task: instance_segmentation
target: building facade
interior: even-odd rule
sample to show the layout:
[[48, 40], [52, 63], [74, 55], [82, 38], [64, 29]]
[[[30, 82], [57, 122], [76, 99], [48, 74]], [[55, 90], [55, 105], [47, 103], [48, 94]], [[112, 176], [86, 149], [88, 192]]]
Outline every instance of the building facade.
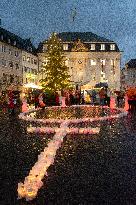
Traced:
[[[113, 90], [120, 90], [120, 69], [121, 53], [116, 43], [104, 38], [90, 32], [66, 32], [57, 34], [61, 40], [63, 44], [63, 49], [66, 60], [64, 61], [69, 68], [69, 72], [71, 76], [71, 80], [73, 84], [81, 86], [85, 89], [92, 89], [97, 84], [101, 83], [105, 83]], [[46, 60], [45, 55], [47, 48], [47, 40], [39, 44], [38, 50], [39, 62], [41, 68], [43, 62], [44, 64]]]
[[124, 90], [130, 87], [136, 87], [136, 59], [132, 59], [126, 63], [124, 68], [122, 69], [121, 74], [121, 86], [123, 90], [124, 88]]
[[[16, 35], [0, 27], [0, 87], [1, 91], [10, 90], [8, 89], [17, 90], [21, 90], [24, 83], [26, 83], [26, 73], [27, 73], [29, 69], [29, 74], [33, 73], [37, 74], [38, 70], [38, 59], [36, 55], [36, 50], [29, 39], [23, 39]], [[28, 60], [29, 56], [31, 60], [31, 63], [25, 63], [24, 57], [25, 55]], [[32, 64], [32, 60], [33, 58], [33, 62]], [[35, 64], [34, 62], [36, 62], [36, 66]]]

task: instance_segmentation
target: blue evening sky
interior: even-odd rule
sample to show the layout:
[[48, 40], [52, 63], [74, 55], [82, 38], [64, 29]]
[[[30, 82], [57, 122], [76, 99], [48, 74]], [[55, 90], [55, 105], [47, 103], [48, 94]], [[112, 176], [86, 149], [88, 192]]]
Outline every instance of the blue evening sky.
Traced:
[[[37, 46], [39, 42], [44, 40], [48, 38], [52, 31], [59, 32], [78, 31], [85, 32], [90, 31], [99, 35], [115, 41], [118, 45], [121, 51], [123, 51], [122, 58], [122, 66], [126, 62], [132, 58], [136, 58], [136, 0], [0, 0], [0, 17], [2, 20], [2, 27], [22, 37], [23, 38], [27, 38], [31, 37], [33, 43]], [[72, 10], [76, 7], [76, 14], [74, 23], [72, 20]]]

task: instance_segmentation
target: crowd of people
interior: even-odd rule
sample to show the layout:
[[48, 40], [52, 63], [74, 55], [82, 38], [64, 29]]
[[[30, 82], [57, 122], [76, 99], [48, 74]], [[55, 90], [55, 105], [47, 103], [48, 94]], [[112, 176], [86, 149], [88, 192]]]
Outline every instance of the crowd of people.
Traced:
[[17, 113], [21, 112], [21, 108], [22, 104], [20, 97], [20, 93], [17, 91], [9, 91], [7, 92], [2, 92], [0, 95], [0, 111], [4, 113], [8, 113], [12, 115], [16, 114], [15, 113], [15, 112]]
[[[62, 92], [64, 93], [56, 92], [51, 94], [43, 92], [37, 93], [27, 93], [21, 100], [19, 92], [8, 91], [7, 93], [1, 93], [0, 96], [0, 111], [9, 113], [10, 114], [14, 114], [22, 111], [23, 102], [27, 104], [29, 108], [33, 106], [35, 108], [45, 108], [45, 106], [53, 106], [51, 105], [57, 106], [61, 106], [62, 104], [62, 97], [64, 97], [66, 106], [75, 105], [85, 104], [88, 103], [92, 105], [110, 106], [111, 98], [114, 97], [115, 101], [117, 107], [123, 107], [124, 103], [125, 93], [120, 91], [113, 93], [108, 87], [104, 87], [98, 90], [93, 89], [89, 95], [89, 102], [86, 102], [85, 96], [84, 92], [82, 92], [79, 90], [69, 90]], [[129, 99], [128, 102], [130, 101]]]

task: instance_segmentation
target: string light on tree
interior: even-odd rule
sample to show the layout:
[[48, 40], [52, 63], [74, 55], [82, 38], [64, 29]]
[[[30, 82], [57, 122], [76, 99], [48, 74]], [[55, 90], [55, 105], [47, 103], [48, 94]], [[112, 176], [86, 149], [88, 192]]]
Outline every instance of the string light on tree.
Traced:
[[47, 91], [47, 89], [53, 91], [51, 92], [55, 92], [59, 90], [63, 90], [65, 88], [69, 87], [71, 83], [70, 82], [70, 76], [68, 73], [69, 69], [65, 64], [65, 57], [63, 56], [63, 52], [62, 48], [63, 48], [61, 40], [57, 37], [57, 33], [53, 33], [48, 40], [46, 44], [47, 46], [47, 50], [45, 54], [46, 62], [47, 63], [42, 65], [44, 74], [44, 79], [41, 80], [42, 85]]

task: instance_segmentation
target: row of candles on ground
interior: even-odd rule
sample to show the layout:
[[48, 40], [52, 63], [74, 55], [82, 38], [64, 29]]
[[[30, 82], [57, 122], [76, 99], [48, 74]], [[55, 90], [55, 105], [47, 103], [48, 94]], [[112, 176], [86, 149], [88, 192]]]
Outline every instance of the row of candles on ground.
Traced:
[[[98, 133], [100, 129], [98, 128], [68, 128], [69, 124], [72, 123], [77, 123], [91, 121], [91, 122], [100, 120], [101, 121], [110, 119], [117, 118], [127, 115], [127, 111], [126, 113], [125, 111], [120, 109], [120, 113], [116, 115], [92, 118], [88, 118], [71, 120], [60, 120], [61, 124], [60, 128], [48, 128], [44, 127], [38, 128], [34, 127], [30, 127], [26, 130], [29, 132], [44, 133], [55, 133], [53, 139], [49, 142], [47, 146], [42, 153], [38, 156], [38, 160], [35, 164], [30, 171], [29, 175], [26, 177], [24, 183], [19, 183], [18, 186], [18, 198], [26, 198], [27, 202], [29, 200], [33, 200], [36, 196], [38, 191], [41, 187], [43, 184], [42, 180], [46, 175], [47, 177], [47, 170], [50, 165], [54, 163], [56, 152], [61, 146], [63, 139], [66, 135], [68, 133], [81, 134], [79, 133], [85, 134], [89, 134]], [[45, 120], [41, 119], [35, 119], [34, 116], [32, 117], [31, 113], [32, 111], [29, 113], [22, 113], [18, 116], [22, 119], [32, 122], [32, 121], [36, 122], [40, 122], [44, 123], [49, 122], [55, 122], [55, 119], [54, 120], [50, 119]], [[27, 114], [30, 114], [31, 116], [27, 116]], [[58, 122], [57, 118], [56, 122]]]

